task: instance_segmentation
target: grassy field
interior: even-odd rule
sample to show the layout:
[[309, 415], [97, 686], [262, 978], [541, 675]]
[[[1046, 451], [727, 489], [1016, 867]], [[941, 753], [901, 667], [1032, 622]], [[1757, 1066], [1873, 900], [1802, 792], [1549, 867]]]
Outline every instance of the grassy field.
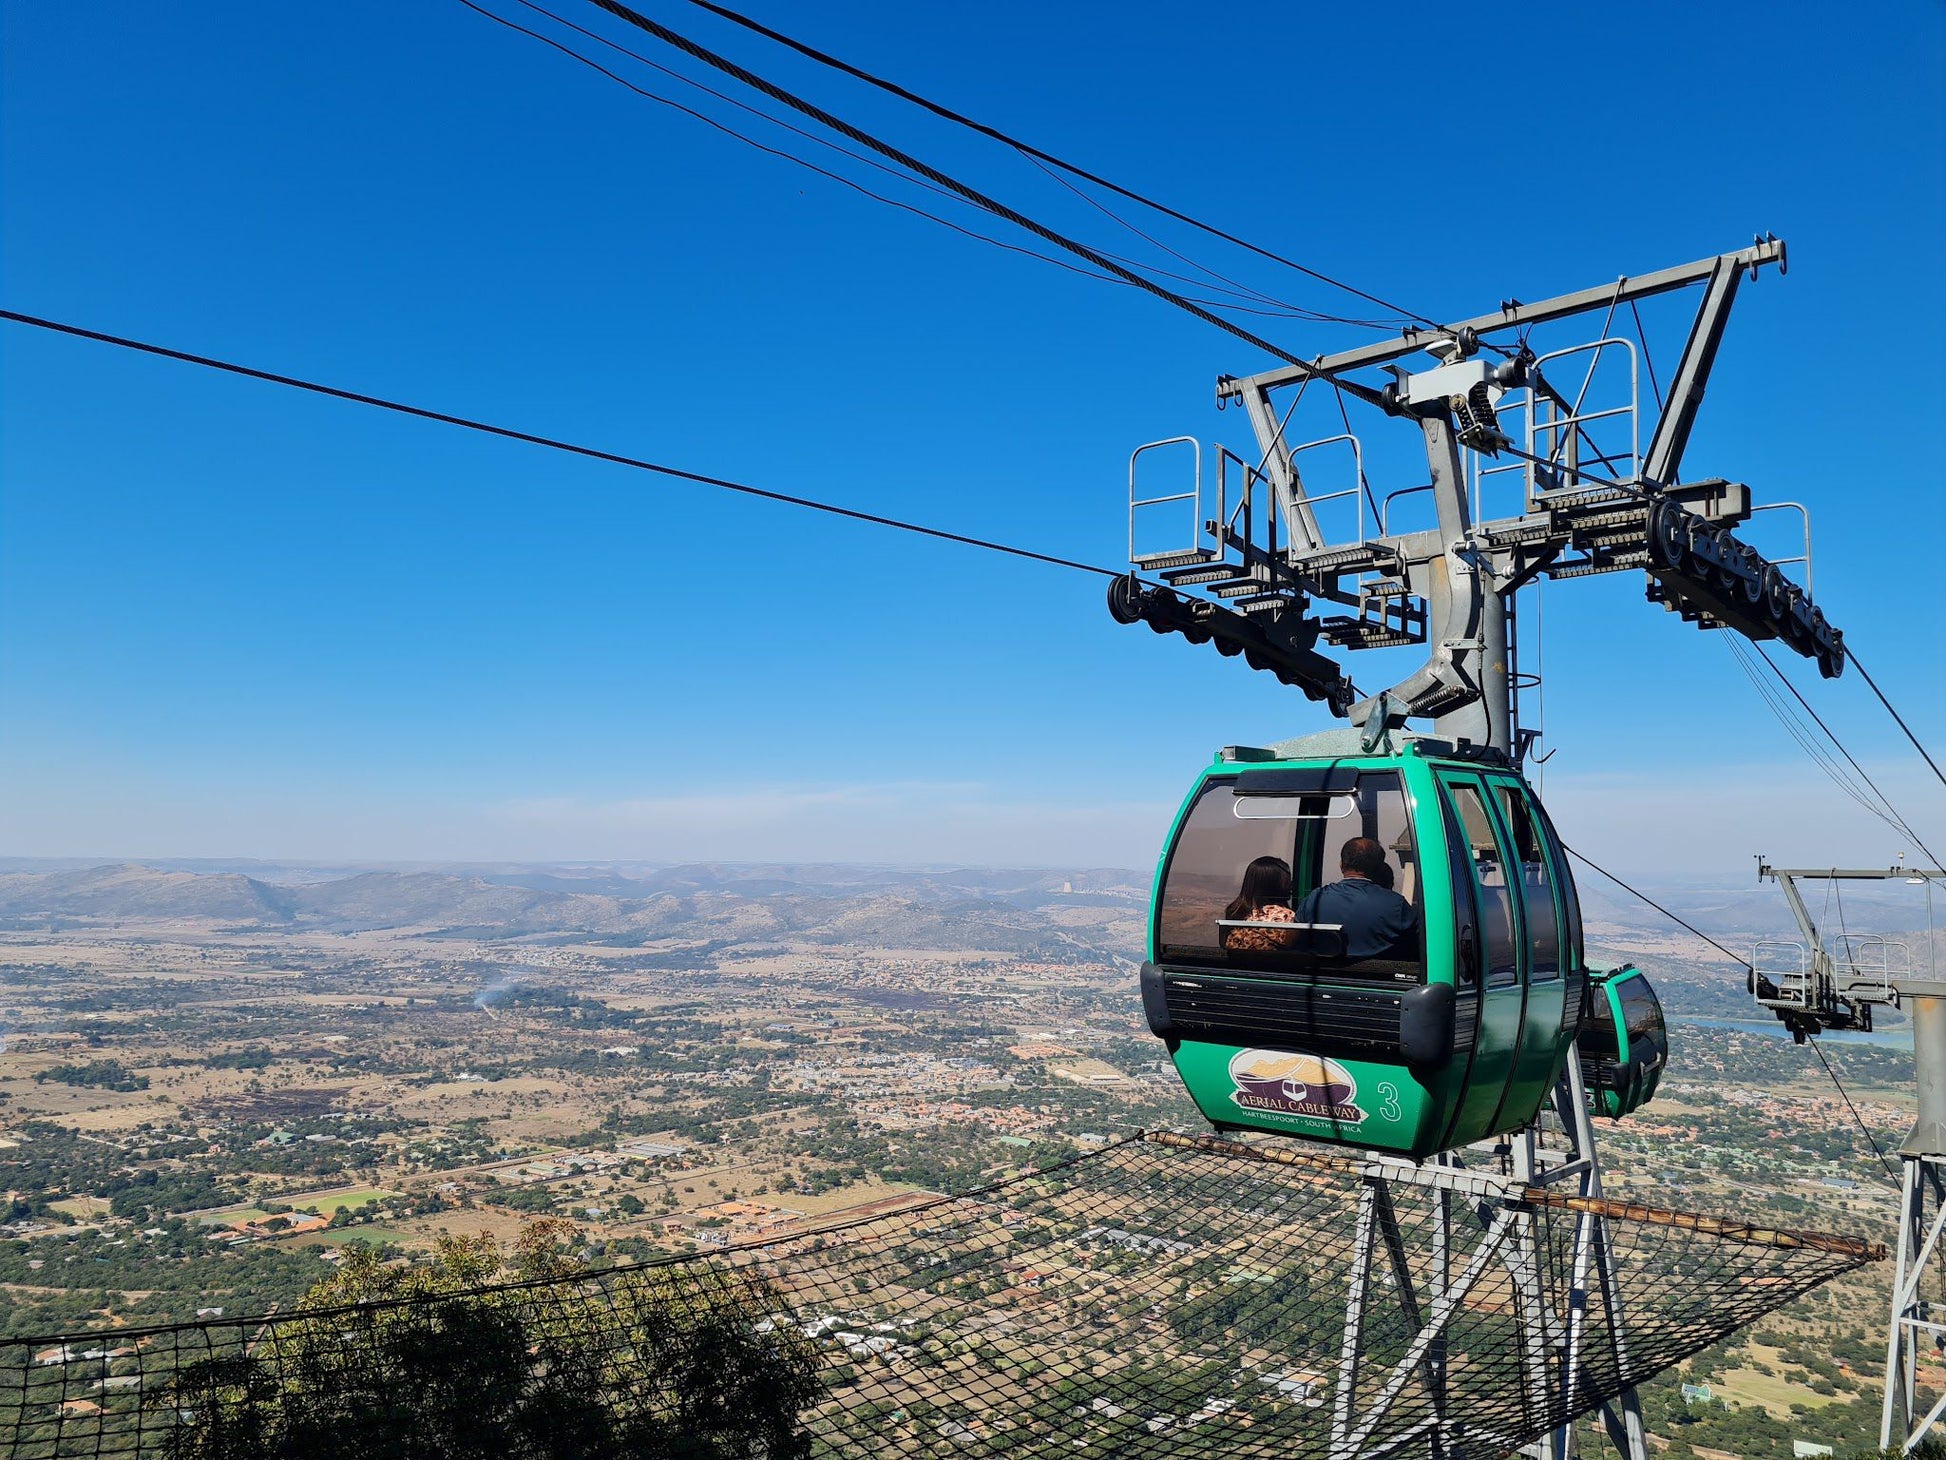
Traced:
[[111, 1204], [106, 1199], [83, 1195], [49, 1203], [50, 1209], [64, 1213], [82, 1221], [94, 1220], [109, 1214]]
[[286, 1203], [295, 1209], [329, 1216], [340, 1209], [361, 1207], [368, 1201], [394, 1196], [399, 1193], [377, 1188], [344, 1188], [320, 1192], [301, 1194], [288, 1198]]
[[1752, 1343], [1751, 1352], [1758, 1360], [1778, 1369], [1780, 1374], [1767, 1375], [1750, 1368], [1737, 1368], [1709, 1377], [1716, 1401], [1761, 1406], [1778, 1419], [1789, 1420], [1792, 1403], [1815, 1407], [1846, 1401], [1850, 1395], [1818, 1395], [1805, 1384], [1792, 1382], [1780, 1376], [1787, 1367], [1779, 1351], [1764, 1344]]

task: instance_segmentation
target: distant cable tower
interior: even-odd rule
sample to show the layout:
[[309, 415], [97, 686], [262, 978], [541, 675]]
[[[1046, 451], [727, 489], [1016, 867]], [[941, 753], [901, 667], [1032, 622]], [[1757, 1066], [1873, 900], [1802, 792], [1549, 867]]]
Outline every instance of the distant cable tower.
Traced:
[[[1891, 1005], [1908, 1011], [1913, 1026], [1917, 1119], [1901, 1150], [1902, 1173], [1895, 1274], [1888, 1329], [1880, 1446], [1910, 1454], [1946, 1412], [1946, 1392], [1921, 1398], [1917, 1372], [1923, 1356], [1936, 1363], [1946, 1346], [1946, 1312], [1924, 1295], [1946, 1285], [1946, 1252], [1942, 1252], [1942, 1232], [1946, 1227], [1946, 981], [1939, 978], [1932, 941], [1932, 886], [1946, 875], [1939, 869], [1895, 867], [1883, 869], [1790, 869], [1773, 867], [1759, 860], [1759, 878], [1777, 881], [1799, 926], [1800, 939], [1764, 939], [1754, 947], [1749, 986], [1760, 1004], [1774, 1012], [1801, 1044], [1822, 1030], [1871, 1029], [1874, 1006]], [[1841, 928], [1835, 939], [1820, 927], [1798, 889], [1799, 880], [1828, 882], [1898, 880], [1927, 886], [1928, 938], [1924, 972], [1913, 969], [1908, 945], [1873, 934], [1854, 935]]]

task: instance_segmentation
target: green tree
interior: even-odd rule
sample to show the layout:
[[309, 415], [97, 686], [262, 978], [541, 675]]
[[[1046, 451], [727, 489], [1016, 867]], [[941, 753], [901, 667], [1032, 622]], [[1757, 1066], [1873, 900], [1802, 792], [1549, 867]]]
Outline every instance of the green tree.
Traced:
[[248, 1355], [219, 1356], [190, 1366], [148, 1402], [177, 1420], [163, 1452], [172, 1460], [234, 1460], [273, 1454], [288, 1460], [341, 1460], [368, 1456], [415, 1460], [801, 1460], [811, 1452], [798, 1416], [821, 1396], [815, 1350], [791, 1323], [769, 1321], [784, 1305], [758, 1281], [723, 1268], [615, 1269], [593, 1275], [573, 1253], [578, 1233], [571, 1223], [551, 1218], [531, 1224], [506, 1256], [488, 1236], [443, 1238], [433, 1263], [400, 1269], [369, 1248], [353, 1244], [338, 1272], [314, 1288], [295, 1317], [271, 1326]]

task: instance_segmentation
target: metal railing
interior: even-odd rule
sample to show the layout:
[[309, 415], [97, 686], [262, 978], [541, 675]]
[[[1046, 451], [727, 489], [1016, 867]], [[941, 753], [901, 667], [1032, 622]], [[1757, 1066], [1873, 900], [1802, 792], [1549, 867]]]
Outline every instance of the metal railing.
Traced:
[[1379, 509], [1379, 532], [1381, 537], [1390, 536], [1389, 514], [1393, 501], [1399, 498], [1424, 493], [1431, 493], [1435, 486], [1429, 482], [1423, 484], [1391, 491], [1382, 499]]
[[[1339, 444], [1350, 445], [1355, 484], [1342, 490], [1318, 495], [1306, 492], [1301, 498], [1288, 501], [1269, 474], [1225, 446], [1217, 445], [1216, 496], [1218, 515], [1214, 522], [1222, 547], [1237, 546], [1249, 562], [1259, 549], [1256, 528], [1258, 486], [1270, 489], [1270, 500], [1263, 513], [1265, 532], [1261, 550], [1275, 560], [1282, 550], [1312, 536], [1316, 507], [1348, 498], [1355, 499], [1355, 536], [1349, 543], [1333, 542], [1333, 546], [1363, 545], [1367, 540], [1362, 444], [1353, 433], [1341, 433], [1293, 446], [1288, 453], [1294, 469], [1301, 454]], [[1233, 463], [1241, 475], [1242, 488], [1233, 507], [1229, 505], [1229, 469]], [[1300, 531], [1294, 516], [1300, 510], [1313, 515], [1305, 530]]]
[[[1203, 448], [1199, 440], [1191, 436], [1178, 436], [1145, 443], [1130, 454], [1128, 473], [1129, 512], [1128, 523], [1128, 561], [1137, 567], [1150, 568], [1168, 562], [1206, 561], [1215, 555], [1213, 550], [1202, 546], [1200, 541], [1203, 525], [1201, 502]], [[1191, 490], [1143, 498], [1138, 496], [1137, 475], [1139, 459], [1146, 453], [1178, 445], [1190, 446], [1193, 460], [1193, 484]], [[1148, 554], [1137, 554], [1137, 515], [1141, 509], [1162, 506], [1182, 502], [1190, 502], [1190, 534], [1187, 546]]]
[[[1538, 356], [1532, 368], [1545, 374], [1545, 365], [1585, 354], [1592, 357], [1575, 397], [1565, 415], [1551, 399], [1527, 386], [1509, 392], [1500, 405], [1523, 412], [1525, 452], [1577, 472], [1593, 466], [1597, 473], [1625, 481], [1634, 479], [1640, 473], [1639, 352], [1634, 342], [1624, 337], [1605, 337]], [[1476, 520], [1481, 518], [1483, 488], [1488, 477], [1519, 473], [1524, 487], [1525, 510], [1533, 512], [1541, 500], [1537, 463], [1526, 460], [1488, 465], [1480, 452], [1469, 453], [1473, 486], [1473, 507]], [[1589, 410], [1584, 408], [1605, 351], [1618, 348], [1625, 352], [1629, 363], [1628, 403]], [[1596, 423], [1626, 418], [1629, 429], [1628, 452], [1609, 451], [1595, 444], [1591, 430]], [[1570, 486], [1586, 487], [1577, 477]], [[1584, 443], [1594, 454], [1583, 456]]]
[[1304, 443], [1291, 449], [1292, 463], [1303, 453], [1342, 443], [1348, 443], [1351, 449], [1354, 474], [1353, 485], [1347, 489], [1322, 495], [1306, 495], [1303, 502], [1311, 508], [1349, 496], [1356, 499], [1356, 545], [1363, 545], [1367, 539], [1365, 512], [1364, 462], [1362, 444], [1355, 434], [1344, 432]]
[[1803, 551], [1800, 556], [1787, 558], [1770, 558], [1771, 563], [1780, 568], [1801, 563], [1805, 568], [1804, 590], [1807, 597], [1814, 595], [1814, 583], [1812, 562], [1811, 533], [1808, 510], [1803, 504], [1793, 501], [1785, 501], [1755, 505], [1751, 509], [1751, 516], [1767, 511], [1794, 510], [1801, 516], [1803, 532]]
[[1909, 975], [1911, 970], [1910, 948], [1904, 942], [1891, 940], [1879, 935], [1846, 935], [1836, 939], [1833, 949], [1833, 975], [1839, 991], [1850, 997], [1876, 1003], [1892, 1002], [1896, 981]]
[[1758, 1001], [1767, 1005], [1782, 1003], [1798, 1007], [1811, 1007], [1816, 1001], [1811, 995], [1812, 977], [1810, 956], [1806, 945], [1796, 939], [1760, 939], [1754, 944], [1751, 961], [1755, 985], [1759, 990], [1766, 982], [1776, 990], [1775, 996], [1767, 999], [1758, 993]]

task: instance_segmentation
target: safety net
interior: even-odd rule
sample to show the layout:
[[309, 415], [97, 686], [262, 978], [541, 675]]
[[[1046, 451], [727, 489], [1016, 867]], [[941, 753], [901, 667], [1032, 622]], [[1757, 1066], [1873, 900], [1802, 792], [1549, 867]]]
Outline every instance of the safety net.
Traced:
[[644, 1457], [819, 1456], [1318, 1457], [1510, 1452], [1836, 1275], [1883, 1256], [1873, 1245], [1461, 1176], [1433, 1184], [1391, 1178], [1354, 1158], [1291, 1147], [1148, 1132], [1055, 1168], [826, 1229], [661, 1261], [391, 1301], [0, 1342], [0, 1455], [22, 1460], [101, 1456], [598, 1460]]

